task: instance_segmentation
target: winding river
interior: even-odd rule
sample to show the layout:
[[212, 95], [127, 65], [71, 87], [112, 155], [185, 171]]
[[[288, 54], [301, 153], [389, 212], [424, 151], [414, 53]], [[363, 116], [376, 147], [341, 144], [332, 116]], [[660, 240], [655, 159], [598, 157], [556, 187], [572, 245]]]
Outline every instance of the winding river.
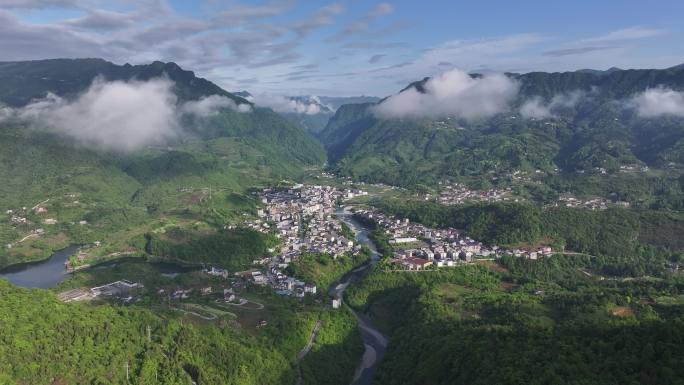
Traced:
[[[364, 344], [365, 350], [364, 354], [356, 370], [352, 381], [352, 385], [367, 385], [371, 384], [375, 372], [385, 353], [388, 341], [387, 337], [377, 330], [370, 319], [366, 315], [358, 313], [352, 310], [357, 320], [357, 324]], [[380, 255], [377, 250], [374, 243], [370, 240], [368, 235], [370, 230], [353, 219], [347, 207], [341, 207], [336, 212], [337, 216], [350, 226], [355, 233], [357, 242], [365, 245], [369, 247], [372, 253], [371, 260], [367, 263], [355, 269], [340, 279], [337, 284], [331, 288], [329, 294], [334, 297], [343, 297], [344, 292], [351, 283], [363, 279], [380, 259]]]

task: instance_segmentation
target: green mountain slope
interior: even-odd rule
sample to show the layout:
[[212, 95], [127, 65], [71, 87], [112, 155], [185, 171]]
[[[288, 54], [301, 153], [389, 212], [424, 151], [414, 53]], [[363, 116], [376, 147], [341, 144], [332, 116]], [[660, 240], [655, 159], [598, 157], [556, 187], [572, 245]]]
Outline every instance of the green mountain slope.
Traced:
[[[190, 384], [192, 374], [204, 384], [273, 384], [292, 383], [296, 377], [290, 359], [291, 352], [263, 339], [259, 339], [229, 327], [219, 327], [211, 324], [201, 325], [183, 324], [180, 320], [139, 307], [125, 308], [105, 305], [95, 306], [62, 303], [51, 293], [39, 290], [18, 289], [0, 280], [0, 319], [4, 326], [0, 332], [3, 343], [0, 347], [0, 382], [4, 384], [121, 384], [125, 383], [146, 384]], [[145, 332], [150, 327], [150, 338]]]
[[[625, 102], [636, 93], [661, 85], [676, 90], [684, 89], [684, 69], [675, 67], [663, 70], [622, 70], [588, 72], [508, 74], [520, 83], [520, 93], [508, 112], [486, 119], [468, 121], [454, 117], [382, 119], [373, 114], [373, 104], [358, 104], [342, 106], [319, 136], [327, 148], [330, 160], [341, 174], [365, 181], [379, 181], [399, 185], [432, 184], [441, 179], [461, 180], [489, 173], [508, 173], [519, 170], [531, 172], [538, 170], [551, 174], [558, 169], [563, 173], [616, 174], [621, 166], [632, 165], [660, 168], [678, 168], [682, 166], [684, 139], [684, 119], [675, 117], [651, 119], [640, 118], [633, 109], [625, 108]], [[552, 118], [526, 119], [518, 112], [521, 105], [535, 96], [547, 104], [557, 95], [569, 95], [580, 92], [577, 102], [557, 107]], [[425, 79], [407, 86], [424, 93]]]
[[[85, 243], [104, 240], [122, 232], [120, 241], [125, 245], [126, 238], [146, 229], [148, 225], [181, 209], [194, 210], [207, 202], [202, 189], [213, 188], [213, 198], [218, 201], [234, 192], [243, 193], [251, 187], [297, 177], [311, 167], [319, 167], [325, 161], [325, 154], [320, 144], [301, 129], [267, 108], [253, 108], [251, 112], [238, 112], [228, 107], [209, 117], [184, 116], [181, 123], [184, 132], [163, 147], [148, 147], [138, 151], [121, 153], [87, 148], [49, 130], [15, 120], [0, 122], [0, 201], [2, 212], [0, 221], [0, 267], [21, 261], [43, 259], [53, 250], [72, 242]], [[109, 80], [148, 79], [166, 75], [174, 82], [174, 91], [180, 100], [195, 100], [203, 96], [222, 95], [242, 104], [248, 102], [173, 64], [156, 63], [140, 66], [119, 66], [97, 59], [79, 60], [51, 60], [28, 62], [0, 63], [0, 88], [0, 102], [18, 108], [50, 91], [67, 99], [79, 96], [99, 75]], [[30, 209], [42, 202], [48, 210], [47, 214], [36, 215]], [[11, 220], [15, 214], [28, 219], [29, 224], [19, 224]], [[57, 224], [46, 225], [49, 219], [57, 220]], [[224, 208], [231, 204], [212, 203]], [[120, 246], [109, 252], [122, 251]], [[77, 225], [85, 220], [88, 225]], [[4, 214], [11, 209], [14, 214]]]

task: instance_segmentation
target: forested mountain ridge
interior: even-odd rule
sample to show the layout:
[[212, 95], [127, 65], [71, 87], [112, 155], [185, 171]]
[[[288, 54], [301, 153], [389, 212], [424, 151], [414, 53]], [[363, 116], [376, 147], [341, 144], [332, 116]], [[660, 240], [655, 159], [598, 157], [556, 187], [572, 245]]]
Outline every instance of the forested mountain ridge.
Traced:
[[628, 97], [647, 88], [653, 88], [663, 85], [675, 89], [684, 89], [684, 69], [681, 65], [665, 69], [629, 69], [625, 70], [615, 69], [594, 72], [582, 71], [548, 73], [544, 72], [533, 72], [525, 74], [510, 74], [510, 76], [521, 81], [521, 94], [525, 96], [540, 96], [548, 98], [560, 93], [578, 90], [590, 91], [596, 88], [602, 96], [607, 97], [621, 98]]
[[106, 81], [124, 81], [135, 80], [144, 81], [162, 76], [166, 76], [175, 83], [175, 92], [180, 98], [188, 100], [197, 99], [202, 96], [219, 95], [228, 97], [238, 103], [250, 104], [246, 99], [227, 92], [215, 84], [203, 78], [199, 78], [191, 71], [184, 70], [175, 63], [156, 61], [150, 64], [138, 65], [117, 65], [102, 59], [94, 58], [90, 59], [53, 59], [29, 61], [0, 62], [0, 102], [15, 107], [23, 106], [35, 99], [44, 98], [47, 91], [63, 97], [75, 96], [90, 86], [93, 80], [99, 76]]
[[[455, 179], [473, 177], [492, 172], [503, 173], [521, 170], [565, 173], [614, 174], [623, 166], [679, 168], [684, 161], [684, 119], [675, 115], [651, 117], [641, 116], [631, 104], [634, 96], [647, 90], [684, 90], [684, 68], [678, 67], [660, 70], [637, 70], [583, 71], [555, 73], [506, 74], [517, 85], [518, 91], [506, 110], [484, 118], [466, 119], [447, 114], [394, 117], [382, 116], [376, 112], [387, 102], [348, 105], [340, 107], [320, 136], [328, 151], [329, 158], [340, 173], [360, 180], [385, 182], [400, 185], [432, 184], [441, 179]], [[411, 84], [397, 95], [411, 89], [425, 95], [425, 85], [430, 79], [426, 78]], [[475, 79], [481, 75], [470, 75]]]

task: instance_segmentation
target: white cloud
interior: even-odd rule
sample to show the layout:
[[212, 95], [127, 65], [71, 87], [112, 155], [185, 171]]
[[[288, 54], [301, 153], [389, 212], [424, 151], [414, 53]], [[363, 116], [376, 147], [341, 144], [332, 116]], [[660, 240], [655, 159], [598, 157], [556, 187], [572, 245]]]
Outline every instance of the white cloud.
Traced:
[[73, 0], [0, 0], [0, 6], [4, 8], [10, 9], [14, 8], [21, 9], [42, 9], [52, 7], [73, 7], [81, 5], [81, 1]]
[[340, 4], [334, 3], [318, 9], [309, 19], [295, 23], [292, 27], [300, 36], [306, 36], [313, 30], [333, 23], [334, 17], [344, 12], [344, 7]]
[[82, 145], [110, 150], [130, 151], [140, 149], [146, 145], [161, 143], [177, 135], [179, 130], [176, 112], [176, 97], [172, 91], [173, 82], [162, 78], [141, 82], [106, 82], [96, 79], [88, 90], [71, 102], [50, 93], [47, 98], [33, 102], [19, 111], [18, 116], [23, 119], [34, 120], [56, 131], [72, 138]]
[[0, 105], [0, 123], [6, 120], [11, 118], [13, 115], [13, 111], [12, 109], [1, 104]]
[[49, 92], [45, 98], [33, 101], [25, 107], [18, 109], [0, 108], [0, 121], [7, 118], [15, 118], [30, 121], [37, 125], [71, 138], [80, 145], [98, 149], [124, 151], [135, 151], [149, 145], [163, 144], [176, 137], [183, 131], [180, 122], [181, 115], [190, 114], [200, 117], [209, 117], [226, 108], [242, 112], [251, 112], [251, 106], [247, 104], [236, 105], [234, 101], [224, 96], [213, 95], [178, 105], [176, 96], [172, 91], [174, 83], [166, 78], [156, 78], [144, 82], [136, 81], [125, 82], [119, 81], [105, 82], [98, 77], [87, 90], [73, 100], [67, 100]]
[[520, 109], [520, 113], [523, 117], [528, 118], [535, 118], [539, 119], [544, 118], [548, 118], [552, 116], [550, 110], [549, 106], [545, 104], [541, 97], [536, 96], [528, 100], [522, 105]]
[[628, 105], [636, 109], [638, 116], [649, 118], [669, 115], [674, 116], [684, 117], [684, 92], [676, 91], [662, 87], [650, 89], [636, 95], [629, 101]]
[[208, 117], [216, 114], [221, 110], [219, 109], [227, 108], [241, 112], [247, 112], [251, 111], [251, 106], [248, 104], [242, 104], [238, 105], [231, 99], [225, 96], [219, 95], [212, 95], [205, 97], [203, 97], [196, 101], [189, 101], [185, 103], [179, 108], [182, 113], [192, 114], [201, 117]]
[[581, 42], [588, 43], [604, 43], [639, 39], [657, 36], [665, 33], [665, 31], [661, 29], [654, 29], [635, 26], [637, 27], [631, 27], [610, 32], [604, 35], [590, 38], [582, 40]]
[[440, 63], [446, 61], [461, 67], [473, 68], [498, 58], [502, 55], [507, 55], [513, 53], [517, 53], [530, 47], [548, 40], [548, 38], [539, 34], [533, 34], [527, 33], [486, 39], [470, 40], [455, 40], [446, 42], [438, 46], [428, 49], [423, 56], [418, 62], [430, 66], [436, 66]]
[[551, 118], [555, 117], [554, 111], [560, 108], [567, 107], [574, 107], [586, 93], [578, 90], [569, 93], [556, 95], [547, 103], [540, 97], [533, 97], [526, 101], [520, 108], [520, 114], [525, 118], [534, 118], [538, 119]]
[[368, 30], [371, 23], [376, 19], [391, 13], [394, 11], [393, 5], [389, 3], [380, 3], [370, 10], [362, 17], [352, 23], [342, 30], [341, 32], [331, 39], [334, 40], [343, 38], [348, 36], [354, 34]]
[[295, 113], [300, 114], [313, 115], [321, 113], [335, 111], [332, 107], [328, 106], [321, 102], [317, 96], [300, 97], [296, 98], [281, 95], [263, 94], [257, 94], [248, 98], [249, 101], [254, 103], [259, 106], [268, 107], [277, 112], [286, 113]]
[[398, 94], [390, 97], [374, 108], [374, 113], [378, 116], [384, 118], [454, 116], [466, 119], [475, 119], [489, 117], [507, 110], [511, 101], [516, 97], [519, 87], [518, 83], [502, 74], [487, 75], [479, 78], [474, 78], [464, 71], [455, 69], [428, 80], [425, 85], [425, 93], [421, 93], [413, 87]]

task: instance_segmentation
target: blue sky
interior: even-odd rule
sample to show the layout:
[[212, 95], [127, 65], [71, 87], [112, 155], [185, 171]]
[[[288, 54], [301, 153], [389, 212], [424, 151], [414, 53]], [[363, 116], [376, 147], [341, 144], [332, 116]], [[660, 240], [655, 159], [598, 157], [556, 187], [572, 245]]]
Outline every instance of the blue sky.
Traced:
[[684, 62], [683, 1], [523, 1], [345, 1], [277, 0], [269, 1], [59, 0], [0, 0], [0, 61], [63, 57], [102, 57], [117, 63], [145, 63], [153, 60], [174, 61], [230, 90], [246, 89], [253, 92], [287, 94], [348, 95], [361, 94], [383, 96], [396, 92], [409, 82], [454, 68], [482, 72], [564, 71], [585, 68], [606, 69], [613, 66], [624, 68], [663, 68]]

